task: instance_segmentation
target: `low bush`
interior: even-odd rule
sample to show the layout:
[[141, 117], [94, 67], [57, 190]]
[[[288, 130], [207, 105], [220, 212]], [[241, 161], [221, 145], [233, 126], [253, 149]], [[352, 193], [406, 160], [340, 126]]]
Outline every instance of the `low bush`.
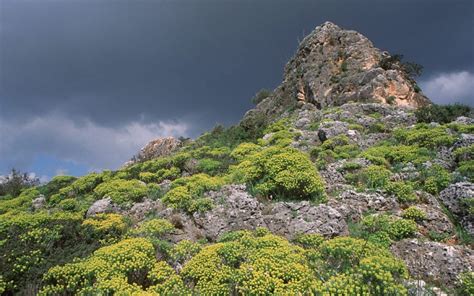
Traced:
[[284, 239], [273, 235], [255, 236], [249, 233], [243, 233], [234, 239], [205, 247], [185, 265], [182, 271], [183, 279], [194, 287], [194, 292], [200, 295], [228, 295], [234, 291], [239, 294], [248, 295], [300, 294], [305, 293], [310, 290], [315, 280], [309, 267], [305, 262], [304, 251], [298, 247], [292, 245]]
[[424, 190], [429, 193], [433, 194], [437, 194], [449, 185], [452, 181], [452, 177], [450, 173], [438, 164], [434, 164], [430, 166], [423, 168], [420, 175], [419, 182]]
[[154, 238], [159, 238], [166, 234], [170, 233], [174, 230], [174, 226], [168, 220], [162, 219], [153, 219], [146, 221], [142, 222], [139, 226], [131, 231], [132, 235], [138, 236]]
[[402, 216], [403, 218], [411, 220], [418, 222], [425, 220], [427, 217], [426, 213], [422, 210], [416, 207], [412, 206], [404, 210]]
[[423, 123], [428, 123], [435, 122], [443, 124], [448, 123], [454, 121], [457, 117], [464, 116], [468, 116], [472, 114], [472, 110], [469, 106], [465, 105], [458, 104], [448, 105], [441, 105], [433, 104], [428, 106], [420, 108], [415, 111], [415, 115], [418, 122]]
[[397, 140], [406, 145], [417, 145], [421, 147], [431, 148], [435, 148], [443, 146], [449, 146], [453, 145], [457, 138], [457, 137], [449, 132], [447, 127], [443, 126], [430, 126], [426, 124], [418, 124], [414, 127], [409, 129], [402, 128], [394, 130], [394, 135]]
[[392, 194], [396, 196], [399, 202], [404, 204], [413, 202], [417, 200], [417, 197], [414, 191], [414, 190], [413, 186], [408, 183], [401, 181], [397, 181], [395, 182], [388, 182], [384, 187], [385, 191], [390, 194]]
[[389, 164], [393, 165], [400, 164], [405, 164], [410, 162], [416, 164], [420, 164], [425, 162], [431, 159], [431, 152], [426, 148], [421, 148], [415, 145], [408, 146], [406, 145], [383, 145], [371, 147], [366, 150], [359, 155], [365, 158], [376, 164], [381, 165], [385, 165]]
[[379, 189], [383, 188], [388, 184], [391, 173], [389, 170], [382, 166], [375, 165], [371, 165], [362, 169], [360, 172], [360, 180], [363, 184], [369, 188], [374, 189]]
[[176, 180], [172, 183], [171, 188], [163, 197], [162, 200], [167, 204], [176, 209], [182, 209], [188, 212], [203, 212], [209, 210], [213, 205], [211, 200], [202, 196], [207, 191], [219, 189], [224, 183], [223, 179], [219, 177], [214, 177], [204, 174], [197, 174], [192, 176], [180, 178]]
[[84, 228], [85, 238], [92, 241], [97, 240], [104, 244], [109, 244], [107, 243], [113, 242], [121, 237], [125, 233], [128, 228], [123, 216], [118, 214], [97, 214], [97, 215], [84, 220], [82, 224], [83, 228]]
[[289, 199], [304, 199], [321, 200], [325, 197], [324, 189], [324, 185], [322, 180], [309, 158], [304, 153], [292, 148], [286, 148], [270, 147], [250, 155], [237, 165], [232, 168], [234, 180], [246, 183], [260, 194], [268, 196], [279, 197]]
[[141, 199], [147, 195], [148, 191], [148, 187], [137, 180], [127, 180], [115, 179], [103, 183], [96, 187], [94, 191], [98, 198], [102, 198], [106, 196], [110, 197], [112, 201], [118, 204], [124, 204], [128, 203], [141, 201]]
[[129, 294], [142, 293], [146, 291], [150, 293], [177, 294], [186, 293], [186, 288], [179, 277], [165, 262], [156, 262], [154, 247], [148, 240], [141, 238], [134, 238], [124, 240], [113, 245], [101, 248], [88, 258], [61, 266], [57, 266], [49, 270], [44, 277], [44, 285], [39, 295], [77, 294], [94, 295], [102, 294], [111, 295], [116, 293]]

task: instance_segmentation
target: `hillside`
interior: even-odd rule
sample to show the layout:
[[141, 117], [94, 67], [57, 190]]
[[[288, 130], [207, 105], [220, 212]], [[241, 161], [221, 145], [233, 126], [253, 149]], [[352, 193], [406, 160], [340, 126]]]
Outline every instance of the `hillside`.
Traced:
[[240, 123], [229, 128], [217, 127], [195, 139], [162, 138], [152, 141], [119, 170], [94, 173], [81, 177], [57, 176], [48, 183], [26, 189], [17, 196], [3, 196], [0, 200], [0, 288], [2, 295], [376, 295], [474, 295], [474, 117], [472, 111], [460, 106], [433, 106], [416, 84], [409, 66], [376, 48], [362, 35], [325, 22], [305, 38], [285, 68], [282, 84], [274, 90], [259, 94], [256, 107], [248, 111]]

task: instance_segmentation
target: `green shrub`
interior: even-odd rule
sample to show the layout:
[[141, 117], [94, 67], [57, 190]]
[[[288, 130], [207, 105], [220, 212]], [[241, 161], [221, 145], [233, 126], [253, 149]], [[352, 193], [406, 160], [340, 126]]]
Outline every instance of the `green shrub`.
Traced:
[[239, 161], [242, 160], [249, 155], [256, 152], [260, 150], [261, 148], [260, 146], [253, 143], [242, 143], [236, 147], [231, 153], [230, 156]]
[[413, 206], [408, 208], [403, 211], [402, 217], [406, 219], [413, 220], [417, 222], [419, 222], [425, 220], [427, 217], [426, 213], [422, 210], [416, 207]]
[[56, 176], [51, 179], [48, 183], [44, 185], [39, 188], [39, 191], [46, 196], [50, 196], [50, 195], [59, 193], [59, 190], [67, 186], [68, 186], [78, 178], [71, 176]]
[[404, 128], [396, 129], [394, 132], [395, 138], [402, 143], [408, 145], [417, 145], [421, 147], [431, 148], [435, 148], [443, 146], [449, 146], [453, 145], [457, 138], [456, 136], [450, 134], [445, 126], [438, 126], [434, 127], [426, 124], [417, 124], [414, 128], [408, 129]]
[[324, 198], [324, 185], [322, 180], [312, 163], [304, 153], [292, 148], [284, 148], [270, 147], [249, 156], [232, 169], [235, 180], [244, 182], [248, 184], [261, 194], [266, 195], [272, 195], [276, 197], [303, 199], [320, 199]]
[[369, 188], [376, 189], [383, 188], [389, 181], [391, 174], [389, 170], [382, 166], [375, 165], [371, 165], [361, 170], [360, 175], [360, 181]]
[[427, 161], [431, 159], [431, 154], [429, 150], [425, 148], [421, 148], [415, 145], [410, 146], [404, 145], [384, 145], [378, 146], [371, 147], [366, 150], [359, 155], [369, 160], [374, 163], [381, 165], [392, 164], [392, 165], [399, 164], [405, 164], [411, 162], [415, 164], [420, 164]]
[[304, 234], [300, 235], [296, 235], [298, 236], [294, 239], [294, 242], [300, 245], [305, 248], [317, 248], [324, 241], [324, 237], [322, 235], [318, 234]]
[[160, 237], [173, 231], [175, 227], [168, 220], [162, 219], [151, 219], [140, 224], [137, 228], [132, 230], [132, 234], [137, 236], [150, 237]]
[[388, 232], [391, 238], [395, 240], [399, 240], [405, 238], [411, 237], [415, 234], [417, 230], [417, 226], [415, 221], [411, 220], [404, 219], [400, 219], [391, 223], [389, 227]]
[[457, 161], [463, 161], [474, 160], [474, 144], [472, 145], [471, 145], [463, 147], [459, 147], [454, 150], [454, 153], [453, 153], [456, 158]]
[[470, 271], [465, 271], [467, 272], [460, 273], [458, 276], [458, 281], [457, 285], [458, 287], [457, 291], [459, 295], [474, 295], [474, 272]]
[[195, 256], [187, 262], [182, 271], [183, 279], [191, 284], [194, 288], [194, 293], [201, 295], [228, 295], [234, 291], [238, 294], [247, 295], [300, 294], [308, 292], [315, 280], [309, 267], [306, 263], [303, 250], [290, 244], [285, 239], [272, 235], [254, 236], [249, 233], [244, 233], [235, 240], [219, 243], [205, 247]]
[[67, 199], [63, 200], [58, 204], [59, 208], [60, 208], [65, 211], [74, 212], [80, 210], [80, 206], [77, 200], [70, 198], [72, 199]]
[[148, 188], [138, 180], [126, 180], [117, 179], [108, 181], [101, 184], [94, 189], [95, 194], [100, 198], [107, 196], [111, 198], [113, 202], [118, 204], [122, 204], [141, 201], [142, 198], [146, 196], [148, 192]]
[[5, 291], [9, 294], [21, 294], [27, 290], [29, 285], [40, 282], [42, 276], [50, 267], [65, 261], [71, 261], [74, 257], [87, 256], [96, 246], [96, 241], [91, 244], [87, 243], [81, 232], [82, 214], [62, 212], [49, 212], [44, 211], [33, 213], [18, 211], [10, 211], [0, 216], [0, 247], [2, 255], [0, 259], [0, 272], [6, 284]]
[[96, 173], [92, 173], [85, 176], [79, 178], [75, 181], [69, 186], [65, 187], [60, 190], [60, 194], [65, 194], [69, 196], [71, 196], [83, 194], [92, 192], [96, 186], [102, 182], [103, 176], [100, 174]]
[[199, 160], [197, 167], [199, 171], [205, 173], [209, 174], [214, 175], [220, 172], [223, 166], [223, 164], [219, 161], [213, 159], [207, 158]]
[[458, 166], [457, 170], [461, 176], [463, 176], [469, 180], [470, 182], [474, 182], [474, 160], [470, 160], [468, 161], [464, 161], [459, 163], [459, 168]]
[[111, 295], [116, 293], [125, 294], [132, 294], [146, 292], [158, 292], [166, 294], [180, 293], [187, 293], [184, 284], [171, 268], [165, 262], [156, 262], [154, 247], [148, 240], [141, 238], [134, 238], [124, 240], [113, 245], [101, 248], [88, 258], [61, 266], [57, 266], [49, 270], [44, 277], [44, 285], [39, 295], [63, 294], [74, 295], [80, 294], [85, 295]]
[[401, 181], [397, 181], [395, 182], [389, 182], [385, 185], [384, 189], [385, 189], [387, 193], [395, 195], [400, 203], [408, 203], [413, 202], [417, 200], [417, 196], [414, 192], [414, 188], [409, 184], [405, 182]]
[[423, 123], [437, 122], [442, 124], [447, 123], [454, 121], [457, 117], [464, 116], [468, 116], [472, 113], [472, 109], [468, 106], [459, 104], [449, 105], [439, 105], [433, 104], [428, 106], [420, 108], [415, 111], [415, 116], [417, 117], [417, 121]]
[[197, 174], [189, 177], [180, 178], [174, 181], [171, 186], [171, 190], [166, 193], [162, 198], [163, 202], [177, 209], [182, 209], [189, 212], [203, 212], [209, 210], [212, 206], [212, 201], [207, 198], [203, 198], [203, 194], [207, 191], [219, 189], [224, 183], [223, 179], [219, 177], [212, 177], [205, 174]]
[[174, 208], [179, 209], [190, 209], [191, 205], [193, 201], [193, 198], [187, 187], [183, 186], [181, 186], [173, 188], [166, 193], [162, 199], [163, 202], [169, 205]]
[[452, 179], [451, 174], [444, 168], [437, 164], [434, 164], [429, 167], [425, 168], [421, 171], [420, 182], [424, 190], [429, 193], [433, 194], [437, 194], [445, 188], [451, 183]]
[[391, 216], [384, 214], [378, 215], [370, 215], [363, 218], [360, 223], [361, 223], [363, 232], [363, 237], [372, 238], [368, 240], [376, 241], [380, 240], [382, 244], [387, 244], [387, 234], [391, 240], [399, 240], [405, 238], [411, 237], [417, 230], [417, 224], [413, 220], [401, 219], [397, 219], [393, 216]]

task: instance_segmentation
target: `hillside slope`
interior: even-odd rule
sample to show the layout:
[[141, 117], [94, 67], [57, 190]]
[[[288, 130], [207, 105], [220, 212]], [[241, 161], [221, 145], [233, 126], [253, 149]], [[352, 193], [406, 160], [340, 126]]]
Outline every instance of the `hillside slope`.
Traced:
[[426, 295], [438, 294], [473, 295], [474, 252], [472, 248], [474, 231], [474, 120], [471, 112], [432, 106], [400, 63], [396, 62], [388, 68], [379, 65], [389, 55], [374, 48], [368, 39], [356, 32], [345, 30], [326, 22], [303, 40], [294, 58], [287, 64], [283, 83], [245, 116], [240, 124], [229, 128], [218, 127], [194, 140], [158, 139], [151, 142], [119, 170], [94, 173], [81, 177], [57, 176], [47, 184], [23, 190], [19, 196], [5, 196], [0, 199], [0, 289], [3, 295], [226, 295]]

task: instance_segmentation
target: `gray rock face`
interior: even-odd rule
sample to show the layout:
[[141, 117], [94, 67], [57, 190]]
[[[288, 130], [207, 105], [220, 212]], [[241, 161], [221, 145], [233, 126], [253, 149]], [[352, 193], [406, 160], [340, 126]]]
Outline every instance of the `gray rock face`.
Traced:
[[99, 214], [114, 212], [118, 209], [112, 204], [112, 202], [111, 198], [107, 197], [96, 201], [91, 205], [87, 211], [86, 216], [87, 217], [93, 216]]
[[472, 235], [474, 235], [474, 219], [473, 215], [469, 213], [466, 206], [463, 204], [465, 199], [474, 199], [474, 184], [469, 182], [460, 182], [458, 183], [452, 184], [442, 191], [439, 196], [440, 201], [459, 219], [462, 226]]
[[343, 215], [335, 209], [326, 205], [319, 205], [315, 206], [306, 201], [301, 202], [281, 202], [273, 204], [268, 214], [264, 215], [264, 220], [267, 227], [272, 232], [286, 237], [291, 239], [300, 234], [318, 233], [326, 237], [333, 237], [339, 235], [348, 235], [348, 228]]
[[262, 213], [264, 206], [254, 198], [249, 195], [245, 190], [245, 186], [238, 185], [226, 186], [220, 191], [216, 192], [210, 192], [209, 195], [216, 205], [212, 210], [201, 214], [195, 213], [193, 216], [195, 222], [203, 231], [208, 239], [215, 240], [222, 234], [229, 231], [247, 229], [254, 229], [261, 226], [266, 226], [263, 217]]
[[426, 230], [424, 231], [428, 234], [440, 234], [444, 235], [449, 236], [454, 234], [454, 227], [448, 217], [443, 212], [440, 208], [437, 208], [429, 205], [421, 204], [416, 206], [418, 208], [423, 211], [426, 215], [426, 219], [420, 222], [421, 226]]
[[395, 197], [387, 197], [378, 192], [370, 193], [360, 193], [353, 190], [347, 190], [340, 194], [339, 198], [329, 200], [328, 205], [336, 209], [347, 219], [351, 219], [353, 221], [359, 221], [366, 212], [379, 212], [396, 211], [400, 209]]
[[405, 261], [410, 272], [413, 277], [422, 279], [427, 281], [440, 283], [442, 286], [453, 287], [457, 276], [461, 272], [474, 270], [474, 251], [468, 248], [460, 246], [452, 246], [436, 242], [422, 242], [415, 239], [412, 240], [408, 239], [397, 242], [392, 245], [391, 250], [396, 256]]
[[38, 197], [32, 200], [32, 208], [35, 210], [39, 210], [43, 208], [46, 204], [46, 200], [44, 195], [40, 194]]

